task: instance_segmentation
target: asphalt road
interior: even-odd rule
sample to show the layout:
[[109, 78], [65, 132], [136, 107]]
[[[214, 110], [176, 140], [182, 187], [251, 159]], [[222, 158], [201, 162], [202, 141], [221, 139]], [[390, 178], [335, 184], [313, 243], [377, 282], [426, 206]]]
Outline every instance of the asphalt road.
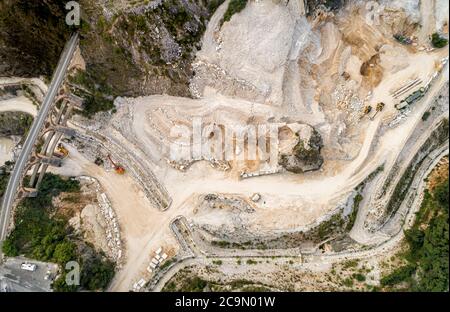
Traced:
[[35, 143], [53, 105], [53, 101], [59, 90], [65, 78], [65, 75], [78, 43], [78, 35], [76, 32], [66, 44], [53, 77], [51, 84], [38, 113], [38, 114], [33, 123], [28, 136], [11, 175], [7, 188], [3, 198], [2, 208], [0, 212], [0, 242], [4, 241], [7, 235], [7, 232], [10, 221], [11, 212], [22, 177], [23, 172], [27, 164]]
[[[52, 292], [51, 285], [58, 272], [58, 265], [56, 264], [42, 262], [28, 259], [21, 257], [15, 258], [8, 258], [4, 264], [0, 265], [0, 293], [5, 292]], [[21, 263], [31, 263], [36, 265], [36, 270], [32, 272], [21, 269]], [[50, 270], [50, 276], [46, 279], [45, 277]]]

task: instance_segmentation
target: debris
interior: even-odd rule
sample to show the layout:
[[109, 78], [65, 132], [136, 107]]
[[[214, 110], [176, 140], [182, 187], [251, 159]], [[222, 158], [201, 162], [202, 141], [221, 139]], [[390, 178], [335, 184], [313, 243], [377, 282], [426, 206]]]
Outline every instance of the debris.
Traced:
[[261, 195], [257, 193], [256, 193], [251, 196], [251, 200], [254, 202], [258, 202], [261, 198]]

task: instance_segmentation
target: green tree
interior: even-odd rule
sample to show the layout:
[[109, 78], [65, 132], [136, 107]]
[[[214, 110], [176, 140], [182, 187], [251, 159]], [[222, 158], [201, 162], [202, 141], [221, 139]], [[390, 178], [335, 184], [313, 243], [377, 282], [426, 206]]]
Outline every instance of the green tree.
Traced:
[[62, 242], [57, 244], [54, 251], [53, 256], [54, 261], [64, 266], [67, 262], [71, 261], [76, 259], [76, 248], [75, 244], [69, 241], [66, 240]]
[[114, 263], [108, 260], [102, 260], [97, 257], [90, 260], [83, 265], [81, 275], [81, 286], [86, 289], [94, 291], [106, 289], [110, 283], [114, 275]]

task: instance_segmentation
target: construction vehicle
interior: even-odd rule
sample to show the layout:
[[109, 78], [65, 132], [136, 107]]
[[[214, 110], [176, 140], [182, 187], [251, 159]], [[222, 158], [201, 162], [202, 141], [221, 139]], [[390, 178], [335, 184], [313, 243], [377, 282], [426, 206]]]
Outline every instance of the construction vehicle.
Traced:
[[365, 105], [367, 106], [364, 106], [362, 114], [360, 116], [360, 120], [366, 116], [372, 111], [372, 107], [369, 105]]
[[402, 110], [410, 105], [405, 101], [401, 101], [401, 102], [395, 105], [395, 108], [398, 110]]
[[365, 106], [364, 109], [363, 114], [365, 115], [369, 114], [372, 110], [372, 107], [369, 105]]
[[61, 158], [66, 158], [69, 154], [69, 152], [60, 142], [57, 147], [57, 156], [59, 156]]
[[377, 115], [377, 114], [383, 110], [385, 106], [385, 103], [381, 102], [379, 102], [376, 107], [376, 113], [369, 119], [373, 120]]
[[376, 111], [377, 113], [382, 111], [384, 109], [385, 105], [383, 102], [379, 102], [381, 103], [378, 103], [376, 107]]
[[414, 92], [410, 95], [403, 101], [407, 102], [410, 106], [412, 104], [421, 98], [425, 95], [425, 88], [420, 88], [420, 89]]
[[411, 105], [423, 97], [424, 97], [426, 91], [425, 88], [420, 88], [420, 89], [416, 91], [411, 94], [406, 98], [399, 103], [394, 106], [399, 110], [403, 109], [410, 105]]
[[108, 155], [108, 158], [112, 165], [113, 165], [114, 169], [117, 174], [122, 175], [125, 173], [125, 168], [118, 164], [117, 164], [112, 160], [110, 155]]

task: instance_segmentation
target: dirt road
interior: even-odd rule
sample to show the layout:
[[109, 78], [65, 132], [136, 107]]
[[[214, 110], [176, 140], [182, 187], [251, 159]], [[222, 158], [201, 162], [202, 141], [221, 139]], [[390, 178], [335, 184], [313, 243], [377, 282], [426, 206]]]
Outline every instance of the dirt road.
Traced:
[[22, 112], [35, 116], [37, 115], [37, 109], [36, 105], [33, 104], [31, 100], [24, 96], [20, 96], [18, 97], [2, 101], [0, 101], [0, 112]]

